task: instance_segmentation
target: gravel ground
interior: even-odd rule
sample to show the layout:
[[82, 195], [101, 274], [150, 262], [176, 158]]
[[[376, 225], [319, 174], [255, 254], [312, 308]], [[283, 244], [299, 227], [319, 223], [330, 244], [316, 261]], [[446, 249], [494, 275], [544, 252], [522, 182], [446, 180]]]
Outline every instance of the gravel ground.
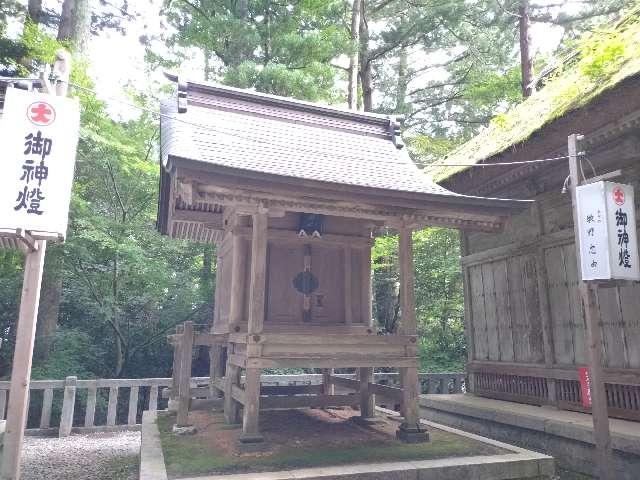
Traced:
[[82, 435], [74, 435], [61, 439], [53, 437], [25, 437], [22, 464], [22, 480], [137, 480], [138, 459], [140, 446], [140, 432], [119, 432], [117, 433], [98, 433]]

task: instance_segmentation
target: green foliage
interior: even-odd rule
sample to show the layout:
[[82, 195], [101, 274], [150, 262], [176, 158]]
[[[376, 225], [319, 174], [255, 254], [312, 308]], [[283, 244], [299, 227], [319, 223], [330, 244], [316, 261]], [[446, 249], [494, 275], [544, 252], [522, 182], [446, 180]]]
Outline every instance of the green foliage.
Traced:
[[[239, 88], [254, 88], [262, 92], [316, 101], [335, 101], [338, 96], [335, 84], [339, 71], [331, 65], [331, 61], [351, 48], [347, 32], [341, 25], [344, 14], [343, 2], [336, 0], [327, 1], [275, 2], [268, 0], [245, 2], [246, 9], [241, 6], [242, 2], [231, 2], [224, 0], [204, 0], [197, 2], [181, 2], [166, 0], [165, 13], [169, 22], [176, 28], [177, 32], [165, 41], [179, 55], [183, 49], [194, 47], [202, 51], [205, 58], [206, 76]], [[157, 54], [150, 54], [158, 61]]]
[[[460, 263], [459, 237], [456, 231], [442, 228], [428, 228], [414, 233], [413, 237], [415, 280], [416, 314], [419, 334], [421, 338], [420, 353], [423, 371], [462, 371], [465, 359], [464, 316], [462, 278]], [[372, 258], [374, 273], [374, 314], [381, 328], [388, 331], [394, 331], [397, 322], [398, 296], [397, 250], [398, 246], [397, 236], [386, 235], [377, 238], [372, 251]]]
[[458, 166], [447, 167], [447, 163], [454, 164], [476, 163], [499, 153], [515, 144], [526, 140], [535, 132], [554, 120], [589, 102], [606, 90], [611, 88], [629, 76], [636, 75], [640, 70], [640, 17], [635, 9], [617, 26], [590, 32], [575, 42], [576, 60], [562, 64], [556, 74], [548, 80], [544, 88], [504, 114], [500, 114], [487, 129], [475, 138], [454, 151], [444, 160], [433, 165], [429, 171], [437, 180], [442, 180], [466, 168]]
[[[147, 113], [127, 122], [116, 121], [107, 116], [105, 104], [89, 91], [75, 89], [81, 104], [81, 127], [71, 204], [68, 236], [65, 245], [50, 245], [46, 256], [62, 258], [45, 277], [61, 278], [63, 287], [60, 300], [59, 326], [46, 362], [35, 362], [33, 373], [35, 378], [63, 378], [69, 374], [81, 377], [142, 376], [166, 376], [170, 372], [171, 353], [166, 343], [166, 333], [174, 325], [190, 319], [200, 323], [210, 321], [215, 281], [215, 255], [211, 247], [192, 245], [162, 237], [155, 229], [159, 167], [156, 159], [158, 135], [157, 119]], [[7, 347], [1, 349], [3, 373], [7, 374], [12, 352], [11, 344], [17, 311], [22, 271], [22, 257], [18, 253], [2, 251], [0, 266], [2, 291], [0, 320]], [[60, 45], [29, 21], [24, 27], [21, 41], [33, 59], [30, 69], [51, 61], [53, 53]], [[75, 61], [71, 82], [90, 89], [94, 86], [87, 73], [87, 63]], [[209, 260], [205, 270], [202, 258], [206, 252]], [[136, 96], [130, 101], [142, 103], [144, 97]]]
[[95, 378], [95, 372], [100, 370], [99, 364], [100, 362], [102, 345], [96, 344], [94, 340], [88, 333], [77, 328], [67, 328], [63, 326], [56, 333], [50, 355], [47, 364], [37, 365], [32, 369], [32, 379], [62, 379], [69, 375], [75, 375], [81, 378]]

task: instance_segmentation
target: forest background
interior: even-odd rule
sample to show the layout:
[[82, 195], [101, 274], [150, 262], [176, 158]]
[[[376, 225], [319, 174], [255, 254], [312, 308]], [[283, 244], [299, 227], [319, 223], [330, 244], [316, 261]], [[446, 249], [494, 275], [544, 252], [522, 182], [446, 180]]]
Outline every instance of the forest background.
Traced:
[[[405, 117], [404, 137], [415, 162], [422, 166], [442, 157], [538, 88], [546, 76], [568, 65], [584, 34], [611, 39], [611, 25], [638, 2], [632, 0], [208, 0], [43, 0], [3, 0], [0, 4], [0, 77], [34, 77], [62, 45], [75, 54], [71, 93], [82, 100], [81, 128], [67, 242], [48, 248], [38, 320], [33, 378], [169, 377], [172, 354], [165, 335], [185, 320], [207, 325], [212, 319], [216, 271], [214, 246], [190, 244], [160, 236], [155, 229], [158, 188], [158, 99], [171, 94], [170, 86], [157, 80], [162, 69], [177, 70], [186, 64], [203, 79], [264, 92]], [[465, 358], [464, 313], [458, 231], [430, 227], [414, 234], [416, 298], [423, 371], [463, 371]], [[111, 96], [102, 96], [92, 75], [96, 62], [109, 62], [114, 70], [120, 67], [116, 50], [98, 58], [89, 54], [91, 43], [117, 32], [134, 48], [144, 48], [148, 81], [108, 87]], [[389, 231], [376, 240], [373, 257], [375, 318], [381, 333], [394, 331], [399, 311], [396, 237]], [[0, 378], [9, 376], [22, 277], [23, 257], [18, 251], [0, 250]], [[558, 39], [544, 54], [536, 50], [532, 32], [554, 33]], [[206, 375], [207, 355], [198, 351], [197, 368]], [[605, 63], [616, 51], [598, 51]], [[139, 106], [123, 115], [123, 102]], [[160, 28], [146, 29], [152, 16]]]

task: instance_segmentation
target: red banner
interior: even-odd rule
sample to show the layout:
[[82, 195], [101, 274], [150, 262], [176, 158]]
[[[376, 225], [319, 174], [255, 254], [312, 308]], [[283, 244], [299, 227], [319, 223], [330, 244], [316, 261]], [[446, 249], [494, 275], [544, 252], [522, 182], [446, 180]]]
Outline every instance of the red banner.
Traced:
[[584, 367], [579, 367], [579, 377], [581, 388], [582, 405], [586, 408], [590, 408], [592, 404], [591, 398], [590, 377], [588, 368]]

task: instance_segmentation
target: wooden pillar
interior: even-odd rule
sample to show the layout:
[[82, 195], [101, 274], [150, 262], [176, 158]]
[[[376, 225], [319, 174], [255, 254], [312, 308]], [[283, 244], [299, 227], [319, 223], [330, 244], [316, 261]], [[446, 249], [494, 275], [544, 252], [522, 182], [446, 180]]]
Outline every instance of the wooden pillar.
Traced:
[[253, 220], [251, 250], [251, 277], [249, 301], [249, 317], [248, 334], [260, 334], [263, 328], [265, 309], [266, 264], [267, 248], [267, 214], [264, 212], [259, 212], [253, 215]]
[[2, 470], [2, 479], [7, 480], [17, 480], [21, 477], [19, 470], [24, 431], [28, 413], [28, 399], [36, 325], [41, 283], [46, 247], [46, 241], [35, 241], [36, 250], [26, 253], [23, 284], [16, 334], [16, 340], [11, 375], [10, 391], [3, 449]]
[[185, 322], [184, 329], [180, 343], [180, 369], [178, 391], [178, 403], [177, 426], [182, 427], [188, 425], [188, 415], [191, 397], [191, 376], [192, 358], [194, 338], [194, 328], [192, 322]]
[[246, 287], [245, 282], [246, 270], [247, 254], [245, 246], [245, 242], [242, 238], [236, 231], [232, 231], [231, 272], [230, 302], [229, 313], [229, 332], [233, 333], [240, 331], [241, 325], [245, 323], [246, 318], [243, 318], [244, 308], [244, 302]]
[[[417, 328], [415, 310], [412, 230], [403, 225], [399, 230], [400, 301], [401, 315], [398, 333], [405, 335], [417, 335]], [[397, 433], [398, 437], [404, 441], [414, 443], [428, 441], [429, 437], [425, 429], [421, 426], [419, 416], [419, 399], [417, 358], [416, 365], [411, 367], [403, 367], [399, 369], [402, 392], [402, 412], [404, 419]]]
[[371, 257], [371, 245], [362, 250], [362, 284], [361, 288], [362, 302], [362, 308], [363, 324], [372, 328], [374, 327], [374, 321], [372, 311], [372, 280]]
[[[614, 480], [614, 476], [607, 401], [603, 369], [602, 346], [602, 339], [600, 327], [600, 313], [597, 302], [597, 286], [596, 282], [581, 281], [579, 285], [586, 328], [586, 343], [589, 361], [589, 369], [592, 406], [592, 418], [594, 430], [594, 439], [596, 447], [596, 462], [599, 480]], [[577, 273], [581, 275], [581, 255], [576, 187], [580, 185], [578, 150], [579, 135], [569, 135], [568, 145], [570, 181], [577, 267]]]
[[[265, 298], [267, 251], [267, 213], [259, 210], [257, 213], [253, 214], [251, 262], [251, 279], [249, 301], [249, 311], [248, 334], [256, 336], [262, 333], [265, 313]], [[243, 410], [243, 432], [240, 438], [241, 443], [257, 443], [263, 440], [259, 432], [259, 423], [260, 380], [261, 368], [246, 368], [245, 373], [245, 402]]]
[[475, 358], [475, 340], [471, 302], [471, 285], [470, 281], [469, 268], [465, 266], [463, 260], [465, 256], [469, 255], [469, 248], [467, 235], [464, 231], [460, 231], [461, 259], [461, 268], [463, 276], [463, 291], [464, 313], [464, 329], [467, 346], [467, 379], [465, 387], [467, 392], [473, 393], [475, 388], [475, 374], [469, 370], [469, 366]]
[[335, 395], [335, 386], [331, 380], [331, 376], [334, 372], [334, 369], [322, 369], [322, 391], [324, 395]]
[[352, 282], [352, 247], [348, 245], [344, 247], [344, 306], [345, 326], [350, 327], [353, 321], [352, 314], [353, 299]]
[[210, 376], [209, 389], [211, 398], [221, 398], [224, 392], [219, 389], [217, 385], [220, 380], [224, 377], [224, 347], [221, 345], [214, 345], [209, 348], [210, 366]]
[[[543, 342], [545, 366], [550, 369], [554, 364], [555, 356], [553, 344], [553, 332], [550, 308], [549, 294], [548, 275], [546, 266], [544, 249], [541, 245], [537, 247], [535, 254], [538, 296], [543, 335]], [[539, 240], [545, 235], [544, 223], [540, 206], [538, 203], [534, 203], [531, 208], [537, 228], [537, 234]], [[557, 405], [556, 380], [552, 378], [546, 378], [548, 394], [547, 402], [552, 405]]]
[[[180, 349], [181, 341], [177, 340], [173, 344], [173, 348], [172, 375], [170, 392], [168, 404], [168, 410], [173, 411], [177, 411], [177, 407], [179, 387], [180, 367], [180, 359], [181, 361]], [[183, 326], [176, 326], [176, 336], [181, 335], [183, 331]]]
[[373, 368], [367, 367], [362, 367], [358, 369], [360, 385], [360, 418], [365, 420], [368, 419], [373, 419], [375, 416], [375, 398], [374, 394], [370, 392], [369, 384], [374, 382], [374, 372]]

